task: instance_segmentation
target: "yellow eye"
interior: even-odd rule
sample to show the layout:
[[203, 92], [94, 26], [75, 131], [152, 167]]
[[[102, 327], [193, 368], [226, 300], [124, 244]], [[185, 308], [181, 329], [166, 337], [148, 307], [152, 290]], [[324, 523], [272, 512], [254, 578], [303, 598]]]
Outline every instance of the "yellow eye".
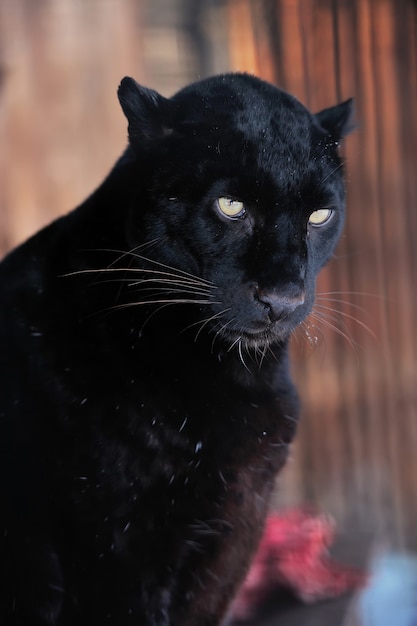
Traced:
[[226, 216], [230, 218], [238, 218], [242, 217], [245, 213], [245, 207], [243, 202], [231, 198], [225, 197], [220, 197], [217, 201], [218, 206], [220, 211]]
[[331, 209], [320, 209], [311, 213], [309, 220], [310, 224], [318, 226], [320, 226], [327, 222], [330, 218], [333, 212]]

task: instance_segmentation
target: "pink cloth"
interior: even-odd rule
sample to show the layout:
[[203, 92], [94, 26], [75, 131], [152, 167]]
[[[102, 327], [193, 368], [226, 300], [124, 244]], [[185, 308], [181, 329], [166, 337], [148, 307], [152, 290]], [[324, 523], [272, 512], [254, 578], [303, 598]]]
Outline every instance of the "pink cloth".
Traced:
[[366, 575], [356, 569], [333, 562], [328, 555], [328, 549], [334, 539], [335, 525], [330, 517], [323, 515], [313, 515], [302, 510], [295, 509], [280, 515], [274, 514], [267, 519], [264, 534], [248, 574], [233, 604], [232, 614], [235, 619], [243, 619], [251, 617], [264, 600], [278, 587], [284, 587], [291, 590], [302, 602], [309, 603], [340, 595], [365, 583]]

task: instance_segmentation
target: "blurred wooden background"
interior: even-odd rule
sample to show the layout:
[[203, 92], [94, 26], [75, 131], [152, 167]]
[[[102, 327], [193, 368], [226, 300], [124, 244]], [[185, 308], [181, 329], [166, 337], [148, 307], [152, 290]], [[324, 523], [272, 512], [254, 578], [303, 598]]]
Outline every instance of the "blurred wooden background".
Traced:
[[345, 528], [367, 529], [403, 545], [415, 545], [417, 473], [417, 329], [417, 244], [417, 2], [413, 0], [45, 0], [0, 0], [0, 256], [56, 216], [69, 211], [98, 185], [126, 145], [126, 125], [115, 95], [118, 83], [126, 73], [168, 95], [189, 81], [211, 73], [232, 70], [248, 70], [290, 91], [315, 111], [354, 95], [359, 126], [343, 148], [348, 161], [348, 219], [345, 234], [334, 259], [321, 277], [316, 311], [307, 333], [299, 328], [294, 341], [294, 372], [303, 398], [304, 416], [292, 460], [279, 481], [276, 505], [309, 504], [333, 514]]

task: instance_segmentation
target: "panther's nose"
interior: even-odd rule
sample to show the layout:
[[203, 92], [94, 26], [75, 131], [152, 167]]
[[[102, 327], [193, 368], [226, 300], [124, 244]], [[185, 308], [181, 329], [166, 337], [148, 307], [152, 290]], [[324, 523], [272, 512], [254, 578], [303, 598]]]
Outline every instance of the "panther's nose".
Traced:
[[270, 320], [274, 322], [287, 317], [305, 302], [305, 292], [298, 289], [296, 294], [289, 294], [279, 290], [269, 290], [257, 289], [256, 294], [256, 299], [267, 307]]

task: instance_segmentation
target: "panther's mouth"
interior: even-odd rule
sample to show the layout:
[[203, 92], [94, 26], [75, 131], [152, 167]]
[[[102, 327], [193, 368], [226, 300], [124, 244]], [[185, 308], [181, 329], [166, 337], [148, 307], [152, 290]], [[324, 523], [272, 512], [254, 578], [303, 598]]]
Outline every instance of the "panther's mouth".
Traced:
[[288, 317], [266, 325], [262, 329], [244, 328], [225, 328], [219, 332], [223, 341], [228, 345], [228, 352], [235, 348], [246, 352], [251, 351], [257, 352], [260, 350], [264, 350], [276, 344], [277, 345], [287, 341], [298, 324], [292, 321]]

